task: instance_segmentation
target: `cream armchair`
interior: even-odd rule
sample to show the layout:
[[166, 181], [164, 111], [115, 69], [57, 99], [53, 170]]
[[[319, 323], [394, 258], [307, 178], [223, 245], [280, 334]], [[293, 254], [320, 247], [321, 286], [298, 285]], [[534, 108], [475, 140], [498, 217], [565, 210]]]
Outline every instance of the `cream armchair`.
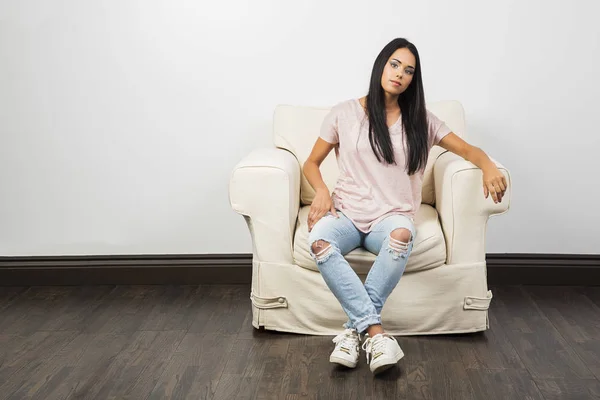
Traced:
[[[315, 141], [328, 108], [277, 106], [274, 115], [274, 147], [255, 150], [237, 164], [231, 175], [229, 189], [230, 202], [234, 211], [244, 216], [251, 235], [253, 246], [253, 262], [251, 299], [253, 314], [252, 326], [273, 330], [318, 335], [332, 335], [340, 332], [347, 318], [338, 302], [326, 285], [309, 253], [307, 218], [314, 192], [300, 170]], [[431, 151], [424, 178], [422, 204], [415, 218], [417, 233], [414, 246], [404, 275], [382, 309], [382, 319], [386, 330], [395, 335], [458, 333], [480, 331], [489, 328], [487, 311], [493, 295], [486, 285], [485, 234], [488, 217], [506, 212], [509, 206], [511, 186], [509, 170], [497, 164], [509, 183], [509, 188], [501, 204], [483, 196], [481, 171], [472, 164], [436, 145]], [[428, 103], [428, 109], [444, 121], [459, 136], [465, 137], [464, 113], [461, 104], [455, 101]], [[359, 247], [345, 256], [363, 282], [376, 256]], [[322, 175], [330, 190], [334, 188], [338, 173], [334, 151], [321, 164]]]

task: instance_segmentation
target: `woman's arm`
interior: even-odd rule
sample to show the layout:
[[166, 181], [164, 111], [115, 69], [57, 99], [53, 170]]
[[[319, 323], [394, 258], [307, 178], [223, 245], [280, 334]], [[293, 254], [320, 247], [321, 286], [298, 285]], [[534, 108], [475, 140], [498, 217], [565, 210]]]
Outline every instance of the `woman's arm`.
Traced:
[[309, 183], [316, 192], [323, 190], [329, 192], [320, 172], [319, 167], [331, 150], [335, 148], [334, 144], [329, 143], [322, 139], [318, 138], [310, 154], [304, 164], [303, 171]]
[[443, 148], [454, 153], [475, 165], [483, 171], [483, 180], [484, 196], [487, 198], [490, 193], [495, 203], [501, 202], [507, 187], [507, 182], [504, 176], [483, 150], [477, 147], [471, 145], [459, 137], [452, 132], [443, 137], [439, 144]]
[[319, 167], [329, 153], [337, 146], [328, 142], [319, 137], [316, 142], [308, 158], [305, 162], [303, 168], [303, 172], [306, 178], [315, 191], [315, 196], [312, 202], [308, 218], [308, 228], [310, 232], [313, 226], [329, 211], [335, 216], [338, 217], [329, 193], [329, 190], [323, 180]]

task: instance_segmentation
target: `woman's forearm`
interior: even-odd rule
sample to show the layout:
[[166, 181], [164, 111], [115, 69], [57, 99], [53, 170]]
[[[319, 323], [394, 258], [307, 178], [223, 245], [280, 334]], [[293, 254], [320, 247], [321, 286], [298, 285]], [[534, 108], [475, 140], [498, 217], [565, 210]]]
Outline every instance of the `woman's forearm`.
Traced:
[[487, 171], [496, 167], [495, 164], [483, 150], [475, 146], [471, 146], [465, 158], [483, 171]]
[[303, 170], [304, 174], [307, 179], [309, 183], [315, 191], [325, 191], [330, 192], [326, 185], [324, 181], [320, 172], [319, 166], [315, 163], [307, 160], [304, 164]]

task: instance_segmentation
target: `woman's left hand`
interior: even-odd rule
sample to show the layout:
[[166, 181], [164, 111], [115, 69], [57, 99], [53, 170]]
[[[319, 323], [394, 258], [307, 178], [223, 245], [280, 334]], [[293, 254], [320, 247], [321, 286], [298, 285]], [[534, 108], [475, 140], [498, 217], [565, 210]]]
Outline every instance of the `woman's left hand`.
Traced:
[[483, 171], [483, 181], [484, 195], [487, 199], [490, 193], [495, 203], [501, 202], [504, 195], [508, 187], [506, 179], [504, 175], [495, 165], [491, 165], [488, 169]]

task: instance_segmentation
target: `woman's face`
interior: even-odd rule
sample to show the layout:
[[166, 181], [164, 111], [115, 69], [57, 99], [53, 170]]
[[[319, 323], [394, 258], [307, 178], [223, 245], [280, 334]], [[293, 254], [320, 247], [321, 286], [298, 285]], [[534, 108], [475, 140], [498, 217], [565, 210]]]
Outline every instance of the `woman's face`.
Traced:
[[416, 60], [414, 56], [408, 48], [400, 48], [395, 51], [386, 64], [382, 75], [381, 84], [384, 90], [390, 94], [396, 96], [404, 92], [410, 84], [414, 76], [416, 65]]

